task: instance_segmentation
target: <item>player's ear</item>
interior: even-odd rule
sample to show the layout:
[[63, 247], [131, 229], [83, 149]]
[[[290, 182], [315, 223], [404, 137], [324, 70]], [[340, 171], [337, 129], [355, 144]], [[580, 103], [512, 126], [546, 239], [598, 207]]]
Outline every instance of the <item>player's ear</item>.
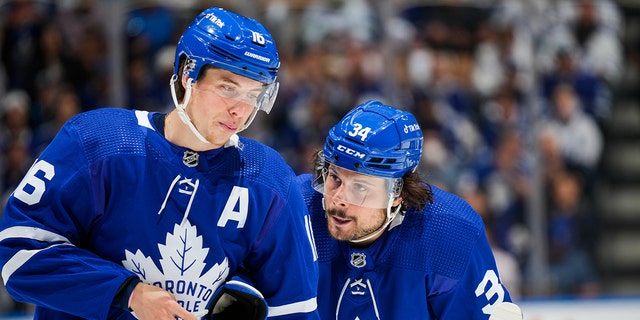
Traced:
[[401, 204], [403, 199], [400, 195], [399, 197], [395, 199], [392, 206], [395, 207]]
[[[187, 84], [188, 82], [189, 76], [186, 72], [182, 72], [181, 75], [181, 83], [183, 88], [187, 88]], [[186, 65], [185, 68], [186, 70]]]

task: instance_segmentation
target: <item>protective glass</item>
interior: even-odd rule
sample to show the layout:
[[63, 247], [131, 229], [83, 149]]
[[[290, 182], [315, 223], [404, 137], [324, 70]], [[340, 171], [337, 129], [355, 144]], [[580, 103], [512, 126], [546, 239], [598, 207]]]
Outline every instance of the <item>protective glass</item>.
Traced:
[[371, 208], [387, 208], [390, 201], [400, 196], [400, 192], [402, 188], [402, 178], [385, 178], [367, 175], [359, 173], [330, 164], [329, 166], [323, 169], [321, 177], [318, 177], [314, 183], [315, 190], [324, 194], [325, 198], [329, 198], [354, 205]]

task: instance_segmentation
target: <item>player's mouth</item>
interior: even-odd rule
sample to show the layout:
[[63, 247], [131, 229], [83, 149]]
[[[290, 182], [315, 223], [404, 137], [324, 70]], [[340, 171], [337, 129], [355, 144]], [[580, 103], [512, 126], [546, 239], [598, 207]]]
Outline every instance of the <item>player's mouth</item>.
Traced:
[[230, 122], [220, 122], [221, 127], [226, 131], [234, 132], [234, 133], [238, 130], [238, 126], [234, 124], [236, 123]]
[[347, 225], [348, 224], [353, 221], [352, 219], [344, 218], [339, 217], [335, 215], [329, 215], [329, 219], [331, 219], [333, 224], [338, 227], [342, 227]]

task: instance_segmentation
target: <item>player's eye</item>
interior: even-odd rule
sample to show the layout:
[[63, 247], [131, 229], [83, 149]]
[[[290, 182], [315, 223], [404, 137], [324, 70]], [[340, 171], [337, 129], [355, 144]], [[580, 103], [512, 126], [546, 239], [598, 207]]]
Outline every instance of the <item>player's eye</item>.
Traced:
[[365, 193], [368, 191], [368, 187], [364, 185], [359, 183], [354, 183], [356, 184], [353, 184], [352, 188], [351, 188], [353, 192], [360, 193]]
[[340, 185], [341, 181], [340, 177], [339, 177], [334, 173], [330, 173], [332, 172], [328, 173], [328, 176], [331, 182], [332, 182], [336, 185]]
[[234, 98], [238, 95], [237, 90], [235, 87], [227, 85], [220, 85], [218, 88], [219, 95], [226, 98]]

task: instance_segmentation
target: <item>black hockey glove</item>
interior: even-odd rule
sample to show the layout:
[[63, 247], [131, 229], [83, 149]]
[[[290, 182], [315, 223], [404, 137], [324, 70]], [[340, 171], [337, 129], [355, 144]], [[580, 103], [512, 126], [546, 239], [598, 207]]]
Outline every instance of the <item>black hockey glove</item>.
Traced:
[[266, 301], [260, 292], [255, 288], [244, 282], [234, 278], [217, 289], [207, 306], [208, 314], [202, 319], [210, 320], [245, 319], [250, 320], [265, 320], [267, 317], [267, 305]]

